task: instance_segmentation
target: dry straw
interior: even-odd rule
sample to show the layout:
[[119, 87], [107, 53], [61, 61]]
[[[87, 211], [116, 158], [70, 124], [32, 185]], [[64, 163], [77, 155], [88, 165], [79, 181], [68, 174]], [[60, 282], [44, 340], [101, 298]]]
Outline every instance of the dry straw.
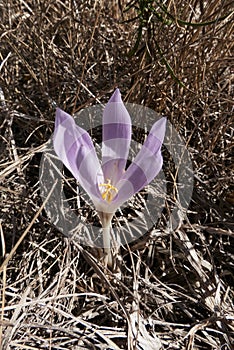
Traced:
[[[0, 190], [2, 259], [0, 339], [2, 350], [15, 349], [186, 349], [232, 349], [234, 336], [233, 313], [233, 162], [232, 158], [233, 138], [233, 25], [232, 2], [219, 0], [199, 1], [109, 1], [19, 1], [3, 0], [0, 4], [0, 71], [0, 126], [1, 130], [0, 155]], [[126, 101], [145, 105], [168, 117], [186, 142], [193, 162], [195, 186], [187, 217], [174, 230], [165, 230], [165, 224], [173, 207], [178, 204], [175, 200], [176, 166], [170, 159], [170, 155], [164, 149], [165, 171], [168, 182], [168, 192], [162, 218], [141, 240], [121, 248], [121, 277], [104, 268], [94, 253], [63, 236], [47, 219], [38, 190], [40, 156], [54, 128], [54, 106], [57, 105], [71, 114], [98, 101], [105, 103], [116, 85], [120, 87]], [[140, 213], [140, 198], [130, 204], [129, 210], [116, 218], [115, 225], [121, 225], [125, 219], [131, 228], [131, 217]], [[68, 198], [74, 197], [76, 189], [75, 182], [65, 170]], [[90, 220], [98, 219], [80, 199], [83, 205], [79, 213]], [[201, 22], [208, 24], [200, 26], [188, 24]], [[136, 46], [140, 25], [142, 33]]]

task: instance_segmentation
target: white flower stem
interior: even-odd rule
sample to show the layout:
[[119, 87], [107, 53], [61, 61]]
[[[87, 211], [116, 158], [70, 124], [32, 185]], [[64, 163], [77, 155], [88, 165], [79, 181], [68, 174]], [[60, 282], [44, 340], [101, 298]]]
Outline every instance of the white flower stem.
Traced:
[[113, 213], [109, 213], [99, 212], [99, 216], [102, 224], [103, 232], [103, 245], [104, 255], [105, 253], [104, 262], [105, 266], [107, 266], [112, 267], [113, 263], [111, 248], [111, 222], [113, 215]]
[[105, 266], [107, 266], [112, 267], [113, 263], [112, 259], [111, 246], [111, 236], [110, 238], [111, 225], [108, 227], [103, 227], [103, 236], [104, 252], [105, 256], [104, 258], [104, 262]]

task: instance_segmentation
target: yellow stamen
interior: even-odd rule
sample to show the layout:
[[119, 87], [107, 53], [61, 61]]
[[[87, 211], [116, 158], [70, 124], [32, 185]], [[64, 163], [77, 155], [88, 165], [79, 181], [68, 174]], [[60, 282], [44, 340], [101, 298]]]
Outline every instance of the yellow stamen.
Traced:
[[102, 198], [108, 202], [111, 202], [114, 196], [113, 191], [116, 193], [118, 193], [118, 189], [112, 185], [111, 184], [111, 180], [109, 179], [107, 179], [107, 183], [104, 183], [99, 185], [100, 187], [104, 187], [105, 189], [103, 193], [102, 194]]

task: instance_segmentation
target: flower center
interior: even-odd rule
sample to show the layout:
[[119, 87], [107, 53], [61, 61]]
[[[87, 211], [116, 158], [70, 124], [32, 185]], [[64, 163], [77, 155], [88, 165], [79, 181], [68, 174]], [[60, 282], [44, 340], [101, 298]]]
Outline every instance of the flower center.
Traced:
[[111, 184], [111, 180], [109, 179], [107, 179], [107, 183], [100, 184], [99, 186], [104, 188], [104, 191], [102, 193], [102, 198], [108, 202], [111, 202], [115, 194], [118, 193], [118, 189]]

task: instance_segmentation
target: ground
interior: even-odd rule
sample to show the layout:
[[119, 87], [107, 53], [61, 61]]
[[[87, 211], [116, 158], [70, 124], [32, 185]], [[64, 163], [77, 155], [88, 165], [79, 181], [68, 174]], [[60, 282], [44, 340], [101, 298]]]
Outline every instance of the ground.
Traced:
[[[0, 159], [1, 306], [0, 339], [2, 349], [175, 349], [232, 349], [234, 345], [233, 266], [233, 210], [234, 200], [232, 150], [233, 146], [233, 22], [232, 3], [219, 0], [195, 1], [114, 0], [110, 1], [35, 1], [3, 0], [0, 4], [1, 21], [0, 26], [0, 126], [1, 130]], [[147, 233], [136, 241], [120, 248], [120, 271], [107, 270], [92, 249], [63, 234], [48, 218], [40, 192], [39, 184], [40, 162], [54, 129], [55, 105], [72, 114], [98, 103], [106, 103], [115, 88], [119, 86], [124, 101], [148, 107], [167, 118], [185, 144], [192, 166], [193, 191], [188, 208], [184, 208], [176, 190], [179, 182], [177, 170], [179, 166], [171, 158], [170, 152], [164, 147], [164, 171], [167, 183], [167, 193], [163, 199], [162, 215]], [[148, 192], [153, 188], [149, 186], [130, 203], [128, 209], [116, 215], [114, 225], [123, 225], [124, 221], [138, 216]], [[98, 221], [97, 217], [84, 200], [79, 215]], [[74, 197], [76, 182], [64, 169], [64, 175], [70, 185], [67, 194]], [[173, 208], [180, 208], [181, 215], [174, 225], [170, 220]]]

